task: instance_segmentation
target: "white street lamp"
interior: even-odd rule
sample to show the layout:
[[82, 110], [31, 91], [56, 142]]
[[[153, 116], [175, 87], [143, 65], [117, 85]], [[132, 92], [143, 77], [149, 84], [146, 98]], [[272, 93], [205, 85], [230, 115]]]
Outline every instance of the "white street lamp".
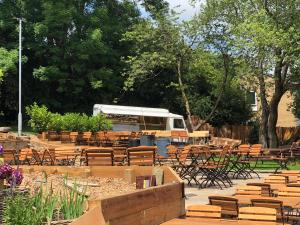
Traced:
[[18, 122], [18, 136], [21, 136], [22, 134], [22, 111], [21, 105], [22, 107], [21, 100], [21, 91], [22, 69], [22, 18], [19, 18], [19, 105]]

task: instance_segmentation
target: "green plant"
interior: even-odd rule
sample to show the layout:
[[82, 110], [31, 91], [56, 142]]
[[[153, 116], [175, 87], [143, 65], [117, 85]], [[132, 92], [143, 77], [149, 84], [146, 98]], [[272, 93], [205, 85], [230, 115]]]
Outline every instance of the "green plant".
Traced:
[[64, 130], [69, 131], [76, 131], [80, 132], [89, 131], [96, 132], [102, 130], [107, 130], [111, 129], [112, 125], [111, 121], [102, 114], [98, 114], [97, 116], [92, 116], [90, 117], [84, 113], [80, 114], [81, 113], [66, 113], [62, 115], [58, 113], [51, 113], [45, 105], [39, 106], [35, 103], [32, 105], [26, 107], [26, 113], [31, 117], [28, 123], [34, 131], [39, 132], [50, 130], [60, 131]]
[[37, 103], [33, 103], [31, 106], [27, 106], [25, 110], [26, 110], [26, 114], [30, 117], [30, 121], [29, 119], [28, 124], [32, 129], [32, 130], [39, 133], [47, 130], [48, 128], [49, 123], [51, 119], [51, 112], [49, 112], [47, 107], [45, 105], [39, 106], [38, 107]]
[[7, 198], [5, 201], [5, 205], [4, 216], [5, 224], [10, 225], [41, 225], [45, 220], [44, 212], [40, 207], [37, 203], [41, 204], [41, 196], [37, 195], [33, 197], [21, 195], [18, 195]]
[[98, 114], [98, 115], [90, 117], [89, 120], [90, 120], [91, 130], [92, 132], [96, 132], [102, 130], [108, 130], [112, 128], [112, 124], [111, 121], [106, 118], [105, 115], [101, 114]]
[[80, 124], [80, 119], [81, 115], [78, 113], [67, 113], [62, 116], [62, 130], [71, 131], [77, 131], [79, 130], [81, 125]]
[[50, 120], [48, 126], [48, 130], [54, 130], [58, 132], [62, 130], [63, 126], [63, 118], [61, 114], [57, 113], [51, 113]]
[[[64, 190], [60, 195], [60, 201], [61, 211], [64, 216], [64, 219], [72, 219], [76, 218], [80, 216], [84, 213], [85, 199], [85, 195], [86, 189], [85, 189], [80, 193], [78, 186], [75, 179], [73, 186], [70, 190], [64, 189]], [[67, 176], [66, 178], [65, 176], [64, 181], [65, 187], [67, 184]]]

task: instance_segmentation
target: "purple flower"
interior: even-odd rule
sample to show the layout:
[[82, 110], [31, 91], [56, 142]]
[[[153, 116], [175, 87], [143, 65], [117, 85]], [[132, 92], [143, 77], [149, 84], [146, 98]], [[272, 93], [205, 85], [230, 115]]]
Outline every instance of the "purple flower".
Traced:
[[2, 164], [4, 165], [0, 165], [0, 179], [6, 179], [10, 177], [12, 175], [13, 169], [9, 164]]
[[11, 186], [20, 185], [22, 183], [23, 177], [21, 170], [17, 169], [15, 171], [14, 169], [11, 175], [7, 180], [7, 181]]
[[4, 149], [2, 145], [0, 145], [0, 155], [3, 155], [4, 153]]

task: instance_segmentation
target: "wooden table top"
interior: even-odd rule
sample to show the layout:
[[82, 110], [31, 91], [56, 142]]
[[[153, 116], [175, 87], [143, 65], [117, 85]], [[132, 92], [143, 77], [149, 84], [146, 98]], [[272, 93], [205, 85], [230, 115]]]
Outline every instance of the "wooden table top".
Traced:
[[164, 223], [161, 224], [164, 225], [259, 225], [276, 225], [276, 222], [253, 221], [247, 220], [235, 220], [217, 219], [197, 218], [188, 218], [186, 219], [173, 219]]
[[234, 195], [236, 196], [231, 196], [233, 197], [237, 199], [238, 199], [239, 204], [244, 205], [250, 205], [251, 203], [251, 199], [270, 199], [279, 200], [283, 202], [283, 206], [288, 207], [294, 208], [295, 209], [299, 209], [300, 207], [300, 198], [298, 197], [268, 197], [256, 195]]

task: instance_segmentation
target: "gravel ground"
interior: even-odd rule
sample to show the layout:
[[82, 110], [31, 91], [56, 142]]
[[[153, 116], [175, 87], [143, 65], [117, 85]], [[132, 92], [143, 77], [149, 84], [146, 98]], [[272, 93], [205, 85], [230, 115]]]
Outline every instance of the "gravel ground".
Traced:
[[[68, 184], [72, 187], [74, 182], [79, 186], [78, 190], [81, 191], [86, 187], [86, 195], [88, 195], [88, 199], [99, 199], [113, 196], [128, 193], [134, 192], [136, 190], [135, 183], [129, 184], [125, 179], [117, 178], [107, 178], [91, 177], [86, 178], [78, 178], [74, 179], [72, 178], [68, 178]], [[23, 178], [22, 186], [29, 188], [31, 193], [36, 192], [42, 186], [44, 190], [52, 191], [57, 194], [66, 190], [65, 184], [66, 176], [56, 174], [52, 174], [45, 176], [45, 173], [39, 172], [34, 172], [36, 173], [24, 174], [24, 180]]]

